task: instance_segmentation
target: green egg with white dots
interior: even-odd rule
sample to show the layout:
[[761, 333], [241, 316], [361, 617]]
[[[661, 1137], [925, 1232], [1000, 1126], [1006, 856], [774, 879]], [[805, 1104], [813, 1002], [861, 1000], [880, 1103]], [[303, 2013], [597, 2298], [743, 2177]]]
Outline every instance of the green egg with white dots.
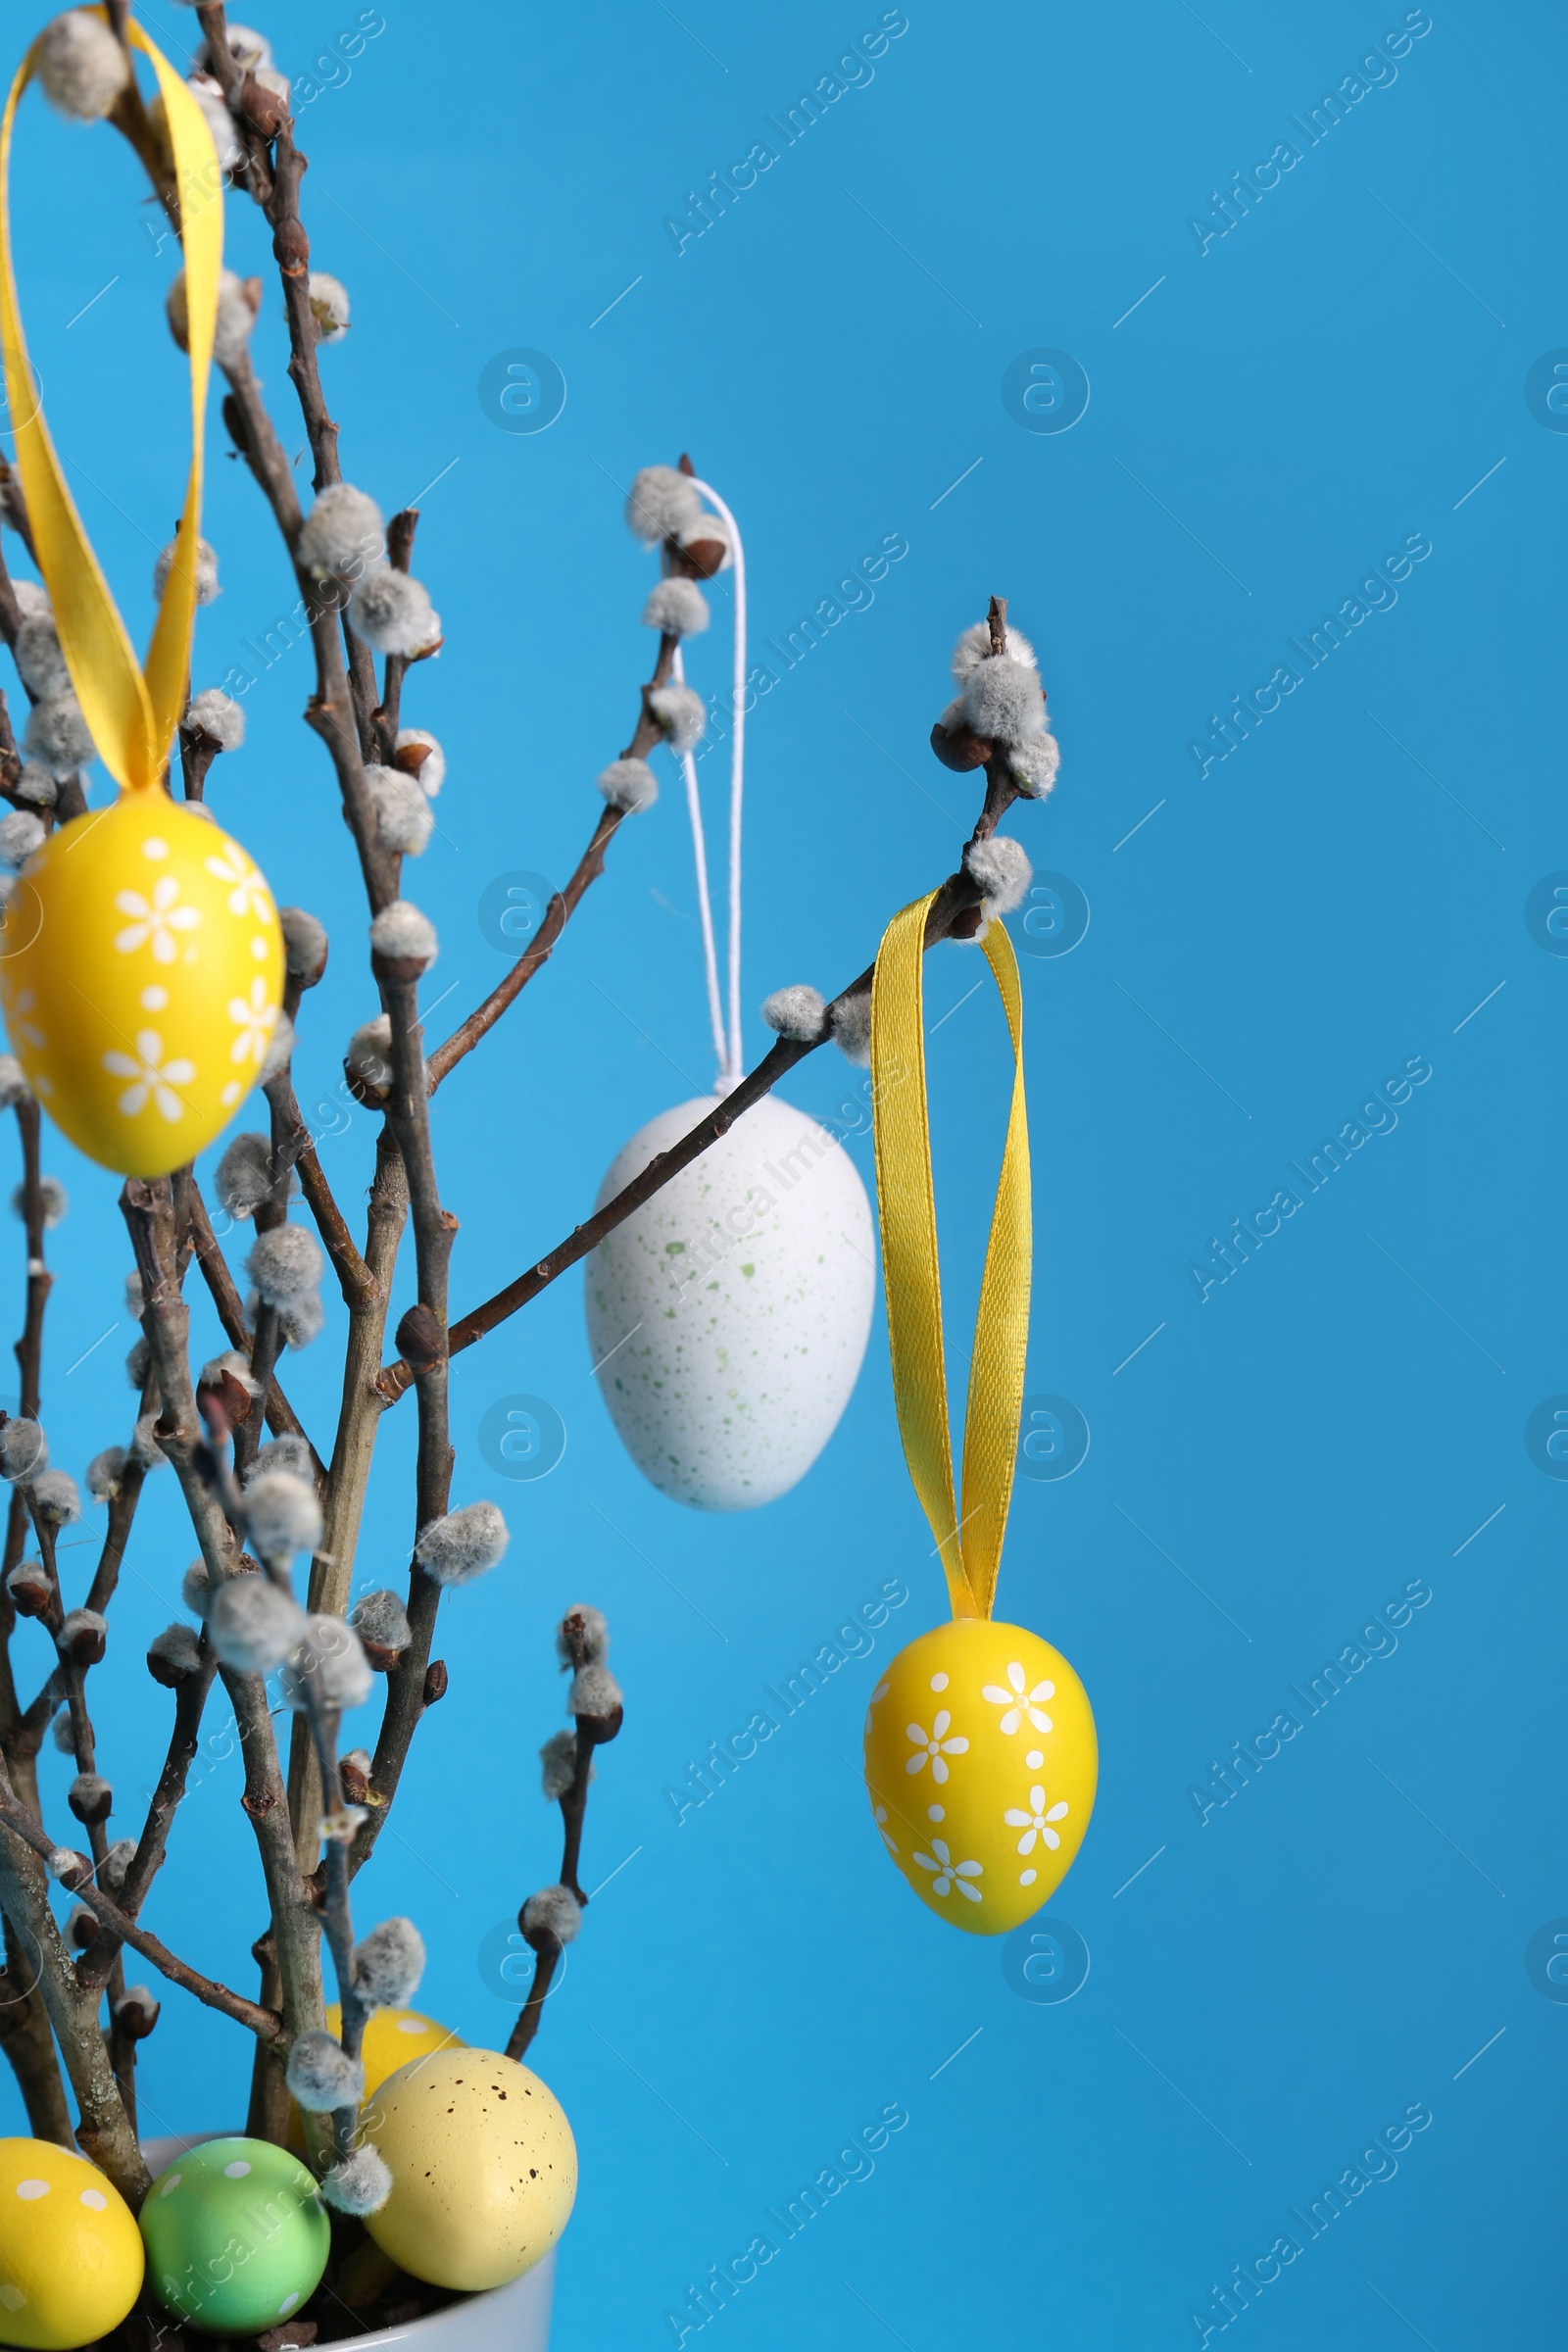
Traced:
[[155, 2180], [139, 2216], [150, 2285], [166, 2308], [186, 2326], [215, 2336], [256, 2335], [297, 2314], [318, 2285], [330, 2249], [330, 2224], [316, 2181], [307, 2168], [287, 2150], [265, 2140], [239, 2137], [210, 2141], [179, 2156]]

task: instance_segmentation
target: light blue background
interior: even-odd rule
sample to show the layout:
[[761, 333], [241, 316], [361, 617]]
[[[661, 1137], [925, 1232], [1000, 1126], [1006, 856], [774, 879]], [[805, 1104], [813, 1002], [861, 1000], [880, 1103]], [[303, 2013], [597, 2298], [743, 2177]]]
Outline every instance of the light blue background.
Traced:
[[[441, 926], [434, 1035], [493, 982], [474, 910], [509, 867], [563, 877], [587, 839], [594, 775], [630, 734], [651, 566], [618, 518], [633, 470], [687, 450], [737, 508], [760, 633], [807, 612], [886, 533], [910, 554], [762, 704], [751, 728], [746, 994], [808, 977], [831, 994], [868, 960], [886, 916], [953, 864], [978, 797], [930, 756], [956, 631], [1004, 592], [1040, 652], [1062, 747], [1061, 778], [1008, 822], [1039, 865], [1068, 873], [1094, 911], [1070, 956], [1024, 959], [1037, 1239], [1031, 1388], [1070, 1397], [1093, 1445], [1081, 1470], [1015, 1497], [1000, 1611], [1055, 1642], [1092, 1694], [1103, 1746], [1099, 1807], [1080, 1860], [1053, 1906], [1088, 1941], [1090, 1981], [1068, 2005], [1031, 2004], [1005, 1983], [997, 1944], [961, 1937], [920, 1909], [883, 1857], [857, 1782], [860, 1717], [878, 1660], [943, 1609], [931, 1544], [901, 1464], [880, 1318], [846, 1420], [813, 1474], [745, 1520], [697, 1517], [654, 1495], [622, 1455], [589, 1375], [575, 1273], [461, 1361], [457, 1499], [492, 1491], [472, 1439], [483, 1408], [512, 1391], [547, 1396], [569, 1430], [552, 1477], [508, 1489], [506, 1565], [444, 1614], [448, 1701], [428, 1719], [361, 1915], [414, 1910], [432, 1947], [423, 2001], [473, 2038], [504, 2039], [509, 2015], [480, 1983], [485, 1934], [555, 1874], [533, 1751], [560, 1718], [549, 1626], [565, 1602], [609, 1611], [627, 1727], [604, 1761], [587, 1821], [587, 1925], [536, 2049], [581, 2151], [579, 2205], [561, 2256], [557, 2342], [669, 2343], [663, 2315], [888, 2102], [909, 2116], [871, 2176], [846, 2189], [711, 2325], [729, 2352], [803, 2343], [1156, 2347], [1197, 2341], [1187, 2316], [1412, 2102], [1434, 2118], [1400, 2160], [1236, 2323], [1252, 2352], [1557, 2341], [1567, 2019], [1526, 1981], [1523, 1953], [1541, 1924], [1566, 1911], [1560, 1783], [1567, 1496], [1526, 1457], [1527, 1415], [1565, 1387], [1559, 1192], [1561, 996], [1568, 970], [1527, 934], [1530, 888], [1568, 861], [1557, 808], [1564, 440], [1523, 398], [1540, 354], [1565, 344], [1562, 22], [1549, 7], [1439, 6], [1391, 83], [1200, 255], [1186, 219], [1347, 74], [1402, 11], [1207, 0], [939, 12], [910, 0], [908, 29], [701, 240], [678, 255], [661, 224], [710, 172], [743, 155], [880, 12], [807, 0], [786, 14], [685, 0], [592, 10], [391, 7], [345, 84], [304, 107], [305, 209], [320, 264], [353, 292], [355, 324], [322, 358], [347, 472], [391, 510], [434, 480], [416, 556], [448, 632], [405, 701], [449, 752], [439, 830], [410, 886]], [[634, 1127], [710, 1079], [688, 846], [673, 770], [657, 812], [627, 827], [549, 970], [443, 1092], [436, 1112], [461, 1307], [533, 1261], [589, 1204], [604, 1167]], [[129, 152], [108, 133], [67, 131], [29, 100], [19, 135], [19, 259], [29, 331], [73, 481], [138, 632], [179, 499], [182, 368], [160, 323], [171, 255], [155, 251]], [[241, 756], [220, 762], [211, 795], [273, 878], [335, 940], [326, 985], [307, 1003], [297, 1066], [307, 1103], [330, 1099], [351, 1027], [373, 1010], [349, 847], [324, 754], [300, 723], [309, 658], [296, 652], [247, 695]], [[45, 1419], [67, 1464], [127, 1433], [116, 1186], [50, 1138], [74, 1198], [56, 1242]], [[989, 989], [961, 1004], [931, 1044], [951, 1323], [965, 1331], [1005, 1104], [1004, 1040]], [[182, 1816], [149, 1923], [196, 1961], [246, 1984], [263, 1922], [235, 1762], [215, 1762]], [[167, 1478], [153, 1488], [116, 1609], [111, 1666], [91, 1691], [131, 1832], [167, 1730], [139, 1652], [169, 1615], [191, 1545]], [[872, 1656], [847, 1667], [731, 1785], [677, 1828], [662, 1790], [888, 1578], [911, 1592]], [[217, 679], [294, 599], [276, 538], [240, 465], [215, 455], [208, 513], [226, 591], [199, 628], [198, 683]], [[1202, 781], [1186, 745], [1411, 532], [1433, 544], [1402, 588]], [[1234, 1280], [1200, 1299], [1185, 1270], [1416, 1054], [1434, 1073], [1403, 1109]], [[1203, 1826], [1186, 1792], [1413, 1577], [1433, 1593], [1403, 1635]], [[147, 2119], [173, 2130], [231, 2124], [249, 2052], [237, 2034], [174, 1995], [144, 2056]], [[386, 1424], [361, 1553], [362, 1582], [399, 1581], [411, 1537], [412, 1406]], [[1008, 363], [1038, 345], [1073, 354], [1092, 384], [1087, 414], [1059, 436], [1019, 429], [999, 397]], [[547, 433], [504, 434], [480, 412], [487, 360], [517, 345], [551, 354], [569, 386]], [[230, 200], [230, 259], [269, 273], [258, 362], [289, 451], [301, 446], [266, 236], [247, 202]], [[358, 14], [270, 6], [262, 20], [289, 71]], [[338, 1312], [286, 1383], [324, 1451]], [[821, 1114], [858, 1096], [858, 1076], [830, 1052], [785, 1090]], [[323, 1163], [347, 1202], [368, 1181], [372, 1122], [357, 1111]], [[727, 590], [692, 662], [706, 690], [727, 679]], [[979, 976], [972, 953], [931, 959], [932, 1019]], [[163, 3], [145, 21], [176, 45], [192, 19]], [[703, 766], [716, 852], [723, 755]], [[65, 1821], [63, 1759], [48, 1760], [51, 1818]]]

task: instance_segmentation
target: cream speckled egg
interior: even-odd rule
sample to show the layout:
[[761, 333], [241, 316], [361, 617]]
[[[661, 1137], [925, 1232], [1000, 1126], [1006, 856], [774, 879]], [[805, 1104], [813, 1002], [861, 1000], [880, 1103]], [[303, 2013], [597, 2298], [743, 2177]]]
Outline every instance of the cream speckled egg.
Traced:
[[0, 2139], [0, 2344], [29, 2348], [27, 2352], [68, 2352], [109, 2333], [130, 2311], [142, 2286], [144, 2252], [135, 2220], [110, 2180], [86, 2159], [49, 2142], [16, 2137]]
[[1098, 1743], [1089, 1698], [1077, 1675], [1057, 1650], [1025, 1628], [962, 1618], [939, 1625], [910, 1643], [892, 1661], [871, 1695], [864, 1735], [865, 1775], [876, 1826], [896, 1865], [927, 1906], [960, 1929], [979, 1936], [1004, 1933], [1029, 1918], [1057, 1887], [1075, 1858], [1087, 1829], [1098, 1783]]
[[[585, 1291], [589, 1342], [604, 1396], [623, 1444], [652, 1485], [675, 1499], [706, 1510], [738, 1510], [770, 1501], [798, 1483], [827, 1444], [855, 1386], [868, 1338], [875, 1283], [875, 1249], [865, 1189], [848, 1152], [810, 1117], [772, 1095], [746, 1111], [728, 1134], [608, 1237], [587, 1260]], [[620, 1150], [599, 1190], [601, 1206], [714, 1107], [710, 1098], [683, 1103], [649, 1122]]]
[[466, 2048], [416, 2060], [388, 2079], [363, 2112], [362, 2138], [380, 2152], [394, 2179], [391, 2196], [365, 2224], [377, 2245], [413, 2277], [432, 2284], [470, 2291], [500, 2286], [527, 2272], [556, 2243], [569, 2219], [577, 2183], [577, 2156], [566, 2115], [545, 2083], [528, 2069], [497, 2053]]
[[283, 974], [282, 935], [269, 887], [243, 849], [216, 823], [148, 789], [59, 827], [26, 862], [6, 907], [0, 938], [0, 997], [11, 1044], [43, 1108], [84, 1153], [119, 1172], [152, 1178], [189, 1161], [221, 1130], [258, 1079], [279, 1008]]

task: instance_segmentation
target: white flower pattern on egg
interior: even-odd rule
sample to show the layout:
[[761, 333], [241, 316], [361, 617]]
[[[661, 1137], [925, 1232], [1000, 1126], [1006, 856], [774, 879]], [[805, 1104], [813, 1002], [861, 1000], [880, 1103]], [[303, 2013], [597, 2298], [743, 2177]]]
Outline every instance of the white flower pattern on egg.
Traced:
[[1065, 1818], [1069, 1810], [1067, 1803], [1059, 1800], [1047, 1807], [1044, 1787], [1035, 1785], [1028, 1792], [1029, 1811], [1010, 1806], [1003, 1813], [1005, 1826], [1024, 1832], [1017, 1841], [1017, 1851], [1021, 1857], [1032, 1852], [1038, 1838], [1045, 1847], [1054, 1850], [1059, 1847], [1059, 1835], [1052, 1825]]
[[947, 1843], [933, 1838], [931, 1856], [917, 1850], [912, 1857], [918, 1866], [934, 1873], [931, 1891], [939, 1897], [946, 1897], [954, 1886], [971, 1902], [978, 1903], [983, 1899], [980, 1889], [968, 1883], [983, 1874], [983, 1867], [978, 1861], [968, 1860], [954, 1864]]
[[1026, 1690], [1027, 1678], [1021, 1664], [1013, 1662], [1006, 1667], [1007, 1690], [994, 1684], [983, 1685], [982, 1695], [987, 1701], [1004, 1708], [998, 1727], [1004, 1736], [1015, 1735], [1025, 1717], [1037, 1732], [1048, 1735], [1053, 1729], [1053, 1719], [1043, 1711], [1042, 1702], [1055, 1696], [1055, 1686], [1051, 1680], [1042, 1680]]
[[101, 1064], [110, 1075], [133, 1081], [119, 1098], [118, 1108], [124, 1117], [137, 1117], [151, 1098], [164, 1120], [173, 1123], [184, 1117], [185, 1106], [174, 1088], [191, 1083], [196, 1076], [195, 1064], [179, 1055], [165, 1061], [163, 1039], [151, 1029], [136, 1033], [134, 1057], [113, 1050], [104, 1054]]
[[906, 1727], [908, 1740], [915, 1744], [916, 1752], [906, 1760], [906, 1769], [910, 1774], [919, 1773], [929, 1757], [933, 1780], [942, 1785], [949, 1779], [949, 1770], [946, 1757], [966, 1754], [969, 1744], [967, 1738], [961, 1735], [948, 1736], [952, 1718], [950, 1712], [944, 1708], [935, 1715], [930, 1735], [919, 1725], [912, 1722]]
[[201, 920], [198, 908], [179, 904], [180, 888], [177, 878], [166, 873], [153, 883], [150, 900], [134, 890], [124, 889], [115, 895], [116, 911], [132, 919], [114, 938], [117, 951], [129, 954], [149, 944], [156, 962], [167, 965], [175, 962], [179, 949], [175, 934], [193, 930]]
[[278, 1009], [270, 1002], [265, 980], [258, 975], [252, 980], [248, 999], [236, 997], [229, 1000], [227, 1009], [239, 1032], [230, 1049], [230, 1060], [239, 1065], [248, 1060], [259, 1067], [265, 1058]]
[[272, 913], [272, 901], [264, 877], [233, 838], [225, 838], [222, 856], [210, 856], [204, 861], [207, 872], [220, 882], [231, 885], [227, 901], [229, 911], [239, 918], [249, 915], [266, 922]]

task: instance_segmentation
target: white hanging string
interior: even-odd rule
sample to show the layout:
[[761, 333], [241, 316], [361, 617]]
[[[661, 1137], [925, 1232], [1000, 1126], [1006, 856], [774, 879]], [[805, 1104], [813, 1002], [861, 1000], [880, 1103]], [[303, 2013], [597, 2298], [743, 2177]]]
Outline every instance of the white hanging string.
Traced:
[[[693, 840], [695, 873], [702, 935], [708, 1002], [718, 1075], [716, 1083], [720, 1092], [725, 1091], [729, 1057], [726, 1048], [724, 1016], [720, 997], [715, 943], [710, 906], [706, 851], [695, 761], [690, 751], [680, 755]], [[676, 645], [673, 661], [673, 674], [677, 682], [685, 683], [680, 645]]]
[[[745, 692], [747, 673], [747, 608], [744, 546], [734, 514], [722, 497], [704, 480], [693, 476], [694, 488], [711, 504], [727, 528], [734, 568], [734, 657], [732, 680], [732, 733], [727, 948], [728, 1024], [727, 1051], [721, 1052], [717, 1090], [727, 1093], [743, 1076], [740, 996], [741, 986], [741, 873], [744, 768]], [[687, 781], [695, 832], [701, 830], [693, 770]]]

